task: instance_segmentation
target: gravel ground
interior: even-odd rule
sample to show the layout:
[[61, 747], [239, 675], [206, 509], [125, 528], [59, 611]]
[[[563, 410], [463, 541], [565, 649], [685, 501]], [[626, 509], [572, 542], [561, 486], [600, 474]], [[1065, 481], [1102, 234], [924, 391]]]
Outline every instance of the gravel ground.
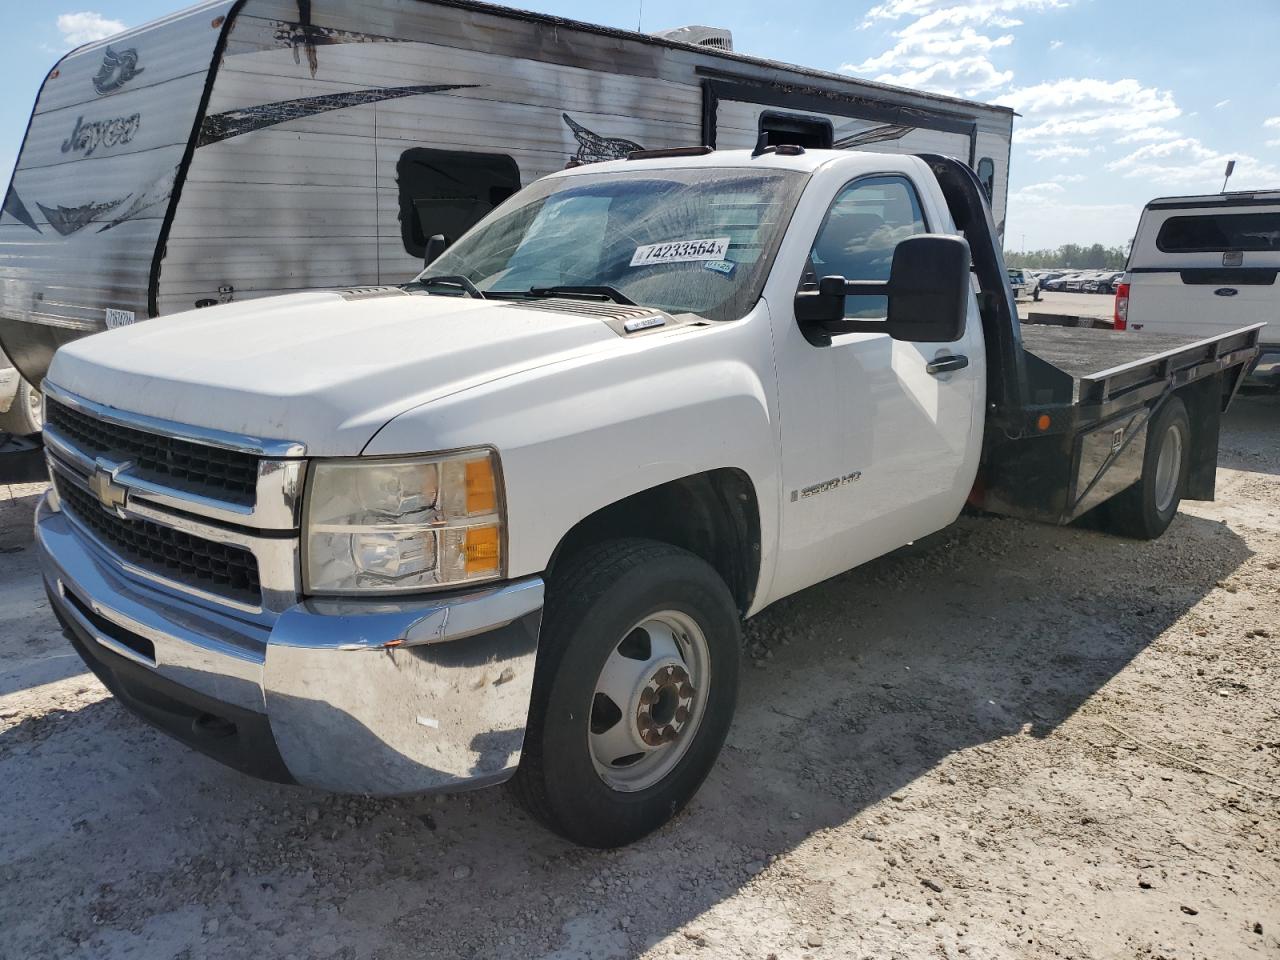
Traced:
[[1043, 314], [1077, 316], [1086, 316], [1109, 320], [1114, 316], [1114, 294], [1092, 294], [1042, 291], [1040, 301], [1023, 298], [1018, 301], [1019, 314], [1024, 317], [1034, 314]]
[[0, 487], [0, 958], [402, 957], [611, 958], [691, 956], [760, 958], [1280, 958], [1280, 523], [1280, 397], [1239, 400], [1224, 429], [1217, 504], [1187, 504], [1164, 539], [1149, 544], [1007, 520], [968, 517], [935, 538], [780, 602], [750, 623], [740, 713], [718, 768], [687, 811], [661, 832], [619, 853], [575, 849], [533, 825], [502, 791], [390, 801], [344, 798], [254, 782], [186, 750], [129, 716], [79, 664], [55, 627], [39, 588], [28, 524], [41, 486]]

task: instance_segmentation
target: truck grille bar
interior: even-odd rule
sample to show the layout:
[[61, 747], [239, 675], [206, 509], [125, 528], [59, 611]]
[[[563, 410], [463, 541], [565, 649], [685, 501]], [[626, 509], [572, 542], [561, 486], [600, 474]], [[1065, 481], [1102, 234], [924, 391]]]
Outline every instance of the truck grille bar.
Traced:
[[208, 446], [144, 431], [92, 417], [50, 396], [45, 417], [55, 429], [90, 458], [108, 457], [116, 461], [133, 461], [139, 476], [205, 496], [215, 496], [236, 503], [251, 505], [255, 498], [260, 458], [251, 454]]
[[54, 483], [63, 508], [107, 545], [128, 560], [168, 577], [192, 584], [242, 602], [257, 603], [261, 600], [261, 585], [257, 560], [252, 552], [232, 545], [213, 542], [142, 518], [122, 518], [104, 509], [90, 493], [55, 470]]

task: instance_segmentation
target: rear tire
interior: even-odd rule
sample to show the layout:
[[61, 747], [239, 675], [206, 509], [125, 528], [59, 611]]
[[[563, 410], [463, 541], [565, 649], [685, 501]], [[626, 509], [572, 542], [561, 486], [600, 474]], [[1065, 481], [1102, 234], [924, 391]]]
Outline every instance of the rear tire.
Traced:
[[6, 412], [0, 415], [0, 432], [7, 433], [17, 436], [25, 436], [40, 433], [43, 427], [43, 395], [39, 390], [24, 379], [19, 379], [18, 387], [10, 407]]
[[[605, 542], [569, 559], [549, 584], [524, 747], [513, 787], [519, 801], [550, 829], [572, 841], [589, 847], [610, 848], [633, 842], [667, 822], [689, 801], [713, 766], [727, 734], [736, 705], [740, 643], [739, 614], [729, 589], [711, 566], [689, 552], [655, 541], [628, 539]], [[637, 760], [629, 760], [627, 736], [636, 741]], [[674, 670], [675, 683], [663, 688]]]
[[1147, 441], [1141, 477], [1138, 482], [1103, 505], [1102, 518], [1103, 529], [1121, 536], [1148, 540], [1157, 538], [1167, 529], [1177, 512], [1184, 491], [1189, 464], [1191, 433], [1188, 416], [1182, 400], [1175, 396], [1169, 399], [1148, 426]]

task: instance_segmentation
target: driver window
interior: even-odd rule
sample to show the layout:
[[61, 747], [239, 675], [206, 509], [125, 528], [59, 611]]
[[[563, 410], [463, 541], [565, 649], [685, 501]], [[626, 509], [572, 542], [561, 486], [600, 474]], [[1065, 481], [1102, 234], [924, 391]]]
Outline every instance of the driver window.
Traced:
[[[835, 199], [816, 237], [802, 284], [802, 289], [814, 289], [822, 276], [841, 275], [847, 280], [888, 280], [894, 251], [898, 243], [911, 236], [928, 232], [916, 191], [908, 180], [897, 175], [858, 179], [846, 186]], [[849, 318], [874, 319], [887, 316], [887, 296], [846, 296], [845, 316]]]

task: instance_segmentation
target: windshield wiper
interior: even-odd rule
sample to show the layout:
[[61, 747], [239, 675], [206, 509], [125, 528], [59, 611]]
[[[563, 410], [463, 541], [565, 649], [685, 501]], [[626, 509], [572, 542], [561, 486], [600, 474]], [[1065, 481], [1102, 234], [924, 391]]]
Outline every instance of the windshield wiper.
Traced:
[[413, 281], [411, 283], [425, 287], [435, 285], [453, 286], [460, 287], [470, 298], [487, 299], [486, 295], [468, 278], [462, 275], [438, 275], [430, 277], [422, 278]]
[[623, 305], [635, 306], [634, 302], [614, 287], [603, 285], [563, 285], [547, 287], [532, 287], [523, 294], [532, 297], [563, 297], [600, 300], [604, 299]]

